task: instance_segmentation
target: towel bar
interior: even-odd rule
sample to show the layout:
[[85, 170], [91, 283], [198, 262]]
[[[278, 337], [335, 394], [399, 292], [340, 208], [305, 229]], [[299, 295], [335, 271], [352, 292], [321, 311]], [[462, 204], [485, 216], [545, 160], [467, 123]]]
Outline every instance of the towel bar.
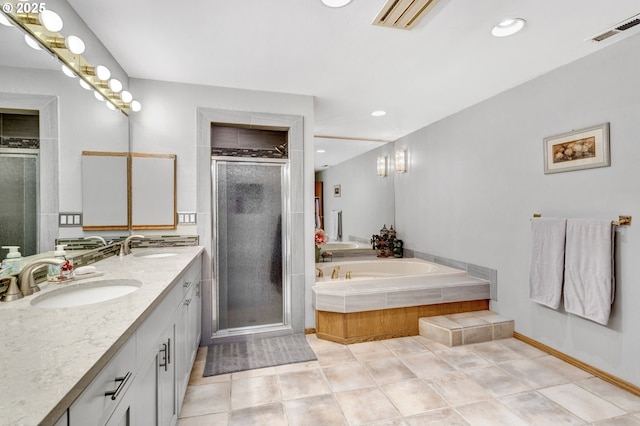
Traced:
[[[614, 226], [630, 226], [631, 224], [632, 216], [624, 215], [620, 215], [618, 220], [616, 222], [615, 220], [610, 223]], [[538, 213], [534, 213], [533, 216], [534, 218], [538, 218], [542, 217], [542, 215]]]

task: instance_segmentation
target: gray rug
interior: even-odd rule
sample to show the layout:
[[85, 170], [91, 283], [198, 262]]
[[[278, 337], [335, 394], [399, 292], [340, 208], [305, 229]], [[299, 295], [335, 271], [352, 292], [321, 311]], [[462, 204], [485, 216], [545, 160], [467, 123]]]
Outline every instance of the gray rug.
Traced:
[[255, 339], [245, 342], [214, 344], [208, 346], [207, 358], [203, 376], [212, 376], [259, 368], [318, 360], [303, 334], [293, 334], [279, 337]]

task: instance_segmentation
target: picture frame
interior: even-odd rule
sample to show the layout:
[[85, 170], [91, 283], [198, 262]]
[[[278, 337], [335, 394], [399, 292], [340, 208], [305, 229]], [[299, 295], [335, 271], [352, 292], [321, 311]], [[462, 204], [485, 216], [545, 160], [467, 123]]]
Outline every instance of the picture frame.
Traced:
[[334, 185], [334, 191], [333, 193], [334, 197], [340, 197], [341, 195], [341, 185]]
[[610, 166], [610, 141], [609, 134], [610, 126], [608, 122], [596, 126], [544, 138], [544, 173], [547, 174]]

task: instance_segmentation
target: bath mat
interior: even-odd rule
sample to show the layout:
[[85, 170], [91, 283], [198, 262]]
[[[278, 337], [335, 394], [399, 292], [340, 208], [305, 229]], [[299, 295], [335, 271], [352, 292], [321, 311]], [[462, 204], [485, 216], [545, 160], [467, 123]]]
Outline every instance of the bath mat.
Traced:
[[208, 346], [207, 358], [204, 370], [204, 377], [266, 367], [317, 360], [316, 356], [302, 333], [276, 337], [256, 339], [250, 341], [218, 344], [213, 344]]

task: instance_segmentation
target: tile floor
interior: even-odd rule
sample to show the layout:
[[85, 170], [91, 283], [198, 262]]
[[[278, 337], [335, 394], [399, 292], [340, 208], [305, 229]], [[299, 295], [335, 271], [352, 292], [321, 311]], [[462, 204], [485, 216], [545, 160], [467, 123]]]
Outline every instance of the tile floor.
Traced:
[[306, 337], [319, 360], [205, 378], [201, 377], [207, 353], [204, 347], [199, 351], [178, 422], [180, 426], [207, 425], [399, 425], [620, 425], [640, 425], [640, 398], [610, 384], [524, 343], [513, 338], [450, 348], [420, 336], [356, 344], [346, 346], [318, 339], [314, 334]]

